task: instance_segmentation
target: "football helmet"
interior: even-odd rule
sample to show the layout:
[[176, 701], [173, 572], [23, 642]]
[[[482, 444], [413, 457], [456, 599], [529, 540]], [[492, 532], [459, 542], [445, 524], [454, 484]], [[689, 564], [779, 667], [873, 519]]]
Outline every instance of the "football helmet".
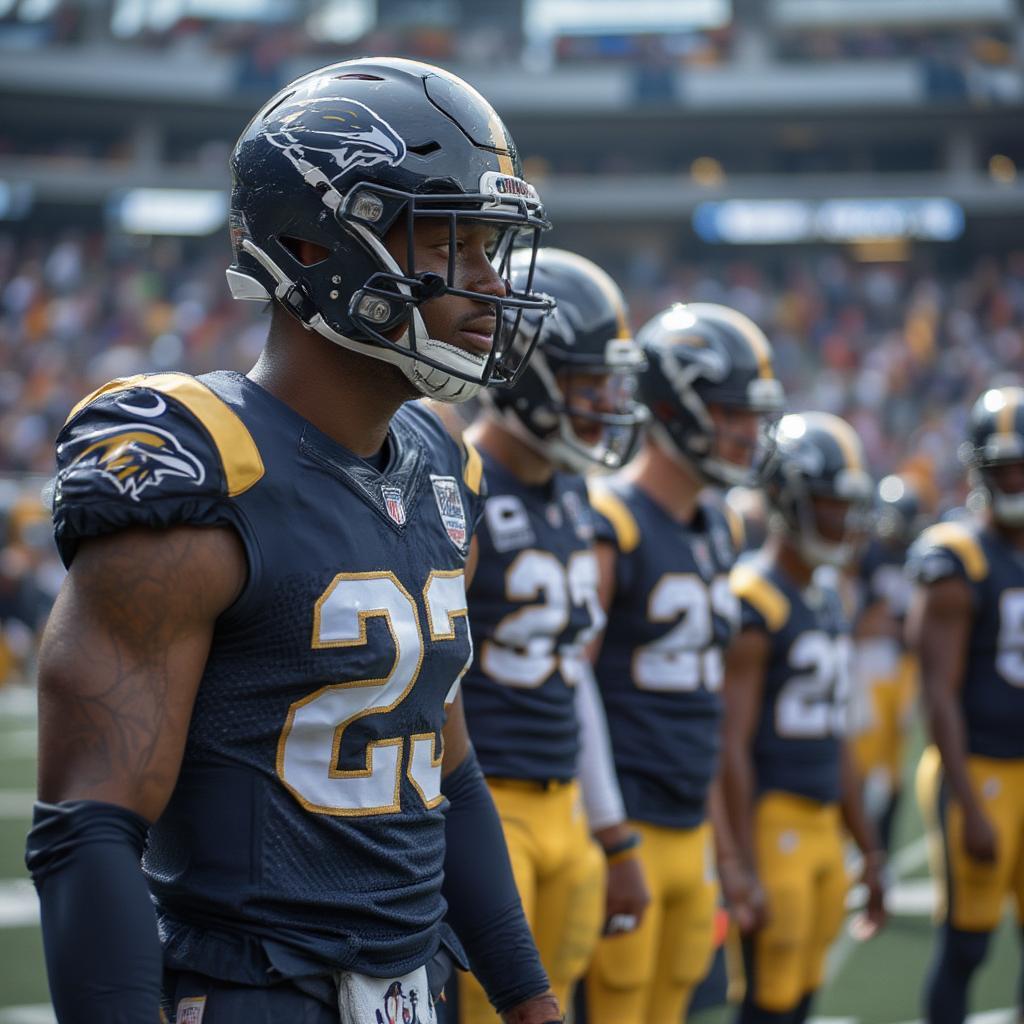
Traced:
[[880, 481], [877, 488], [875, 502], [874, 532], [881, 540], [905, 547], [910, 545], [923, 528], [923, 517], [920, 498], [912, 483], [905, 477], [890, 474]]
[[[764, 472], [763, 481], [772, 530], [785, 532], [809, 565], [846, 566], [855, 554], [868, 527], [874, 491], [873, 480], [865, 467], [866, 459], [861, 441], [849, 423], [837, 416], [822, 411], [785, 415], [776, 425], [774, 447]], [[814, 497], [831, 498], [848, 504], [844, 519], [841, 539], [828, 539], [821, 533]]]
[[994, 471], [1002, 465], [1024, 462], [1024, 388], [1016, 386], [988, 389], [974, 403], [968, 419], [968, 439], [960, 448], [961, 459], [970, 467], [972, 484], [984, 496], [996, 521], [1005, 526], [1015, 527], [1024, 525], [1024, 493], [1006, 493], [1000, 488]]
[[706, 482], [727, 486], [755, 484], [763, 453], [752, 453], [750, 463], [744, 467], [719, 456], [717, 432], [709, 407], [716, 405], [758, 413], [767, 419], [782, 413], [785, 392], [774, 373], [772, 347], [762, 331], [744, 314], [716, 303], [675, 304], [659, 313], [640, 330], [637, 336], [650, 367], [640, 379], [638, 397], [650, 410], [652, 436]]
[[[620, 467], [636, 445], [638, 434], [646, 418], [646, 409], [635, 400], [636, 376], [646, 365], [642, 351], [632, 336], [624, 299], [618, 286], [600, 267], [582, 256], [555, 248], [541, 248], [537, 254], [532, 287], [555, 299], [555, 311], [546, 317], [531, 313], [521, 317], [516, 345], [525, 351], [537, 346], [515, 387], [488, 392], [488, 398], [523, 438], [556, 465], [580, 473], [596, 465], [608, 470]], [[531, 271], [529, 253], [517, 251], [511, 261], [513, 287], [524, 287]], [[606, 377], [606, 383], [595, 388], [574, 386], [573, 374]], [[574, 393], [588, 397], [586, 410], [572, 404]]]
[[[226, 274], [235, 299], [277, 300], [307, 327], [345, 348], [397, 365], [420, 393], [447, 402], [466, 401], [487, 384], [511, 384], [530, 353], [512, 349], [506, 326], [525, 310], [543, 312], [551, 303], [533, 291], [529, 257], [516, 289], [501, 297], [456, 287], [456, 229], [466, 219], [495, 229], [492, 263], [506, 282], [513, 245], [524, 242], [532, 254], [547, 223], [537, 191], [523, 179], [515, 144], [493, 108], [463, 80], [435, 66], [398, 58], [359, 58], [319, 69], [286, 86], [264, 105], [238, 139], [230, 161], [233, 180], [229, 224], [235, 260]], [[448, 294], [462, 296], [494, 309], [494, 340], [488, 354], [468, 352], [427, 334], [419, 308], [422, 302]], [[413, 229], [424, 218], [448, 224], [450, 243], [446, 275], [416, 272]], [[395, 225], [404, 225], [408, 267], [403, 271], [383, 243]], [[326, 259], [304, 266], [286, 240], [313, 241], [328, 252]]]

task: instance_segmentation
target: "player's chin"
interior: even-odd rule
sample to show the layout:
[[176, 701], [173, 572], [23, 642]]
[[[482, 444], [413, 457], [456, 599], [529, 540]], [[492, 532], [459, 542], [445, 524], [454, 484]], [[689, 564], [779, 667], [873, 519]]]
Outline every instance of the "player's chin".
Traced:
[[466, 352], [476, 355], [488, 355], [493, 347], [493, 332], [487, 332], [483, 330], [470, 330], [465, 328], [458, 331], [452, 340], [452, 344]]

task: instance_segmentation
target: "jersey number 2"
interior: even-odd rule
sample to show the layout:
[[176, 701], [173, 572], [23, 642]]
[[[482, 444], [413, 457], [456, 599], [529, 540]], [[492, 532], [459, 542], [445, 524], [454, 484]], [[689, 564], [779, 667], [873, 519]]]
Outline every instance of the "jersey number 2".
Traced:
[[[312, 646], [316, 649], [364, 646], [367, 642], [367, 620], [378, 617], [384, 620], [394, 645], [396, 661], [384, 677], [342, 682], [326, 686], [290, 706], [277, 748], [277, 775], [306, 810], [343, 817], [399, 813], [402, 770], [406, 741], [410, 743], [406, 775], [428, 808], [440, 804], [441, 751], [435, 749], [435, 733], [376, 739], [366, 746], [364, 768], [340, 770], [337, 766], [343, 736], [349, 725], [366, 716], [387, 713], [398, 707], [414, 688], [424, 657], [423, 633], [415, 600], [392, 572], [339, 573], [315, 604]], [[423, 590], [430, 641], [455, 640], [455, 618], [467, 615], [463, 570], [432, 571]], [[458, 678], [447, 697], [453, 701]]]

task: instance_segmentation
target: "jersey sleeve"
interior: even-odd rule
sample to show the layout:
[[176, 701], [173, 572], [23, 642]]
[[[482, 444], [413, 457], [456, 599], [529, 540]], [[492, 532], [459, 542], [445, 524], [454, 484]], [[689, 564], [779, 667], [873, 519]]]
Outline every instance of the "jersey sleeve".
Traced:
[[641, 532], [636, 518], [623, 497], [603, 482], [591, 480], [587, 485], [587, 495], [592, 514], [595, 542], [611, 544], [616, 550], [616, 589], [624, 591], [631, 587], [635, 576], [634, 554], [640, 546]]
[[467, 514], [472, 533], [476, 532], [484, 512], [487, 494], [487, 483], [481, 458], [476, 448], [463, 437], [460, 442], [462, 461], [462, 480], [466, 493], [468, 507]]
[[926, 585], [950, 578], [958, 578], [973, 584], [982, 581], [988, 574], [987, 559], [977, 538], [965, 525], [957, 523], [940, 523], [924, 531], [911, 547], [905, 569], [913, 582]]
[[237, 513], [231, 498], [249, 488], [263, 475], [263, 467], [256, 444], [235, 411], [196, 379], [184, 374], [158, 374], [111, 382], [76, 405], [58, 436], [56, 446], [57, 469], [53, 511], [56, 543], [65, 566], [70, 565], [80, 540], [139, 526], [163, 528], [186, 524], [204, 526], [237, 525]]
[[753, 565], [742, 560], [734, 566], [729, 576], [730, 586], [740, 604], [740, 630], [753, 629], [770, 634], [778, 632], [785, 626], [790, 614], [790, 605], [785, 595]]

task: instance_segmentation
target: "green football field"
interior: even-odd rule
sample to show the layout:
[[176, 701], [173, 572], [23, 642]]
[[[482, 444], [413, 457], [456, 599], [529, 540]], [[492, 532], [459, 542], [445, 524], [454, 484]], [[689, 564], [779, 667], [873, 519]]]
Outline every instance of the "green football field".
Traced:
[[[905, 801], [899, 827], [894, 867], [899, 879], [890, 899], [894, 915], [886, 932], [868, 943], [856, 944], [844, 935], [834, 948], [830, 965], [830, 981], [817, 1004], [816, 1015], [836, 1024], [900, 1024], [920, 1019], [920, 985], [932, 944], [931, 899], [919, 817], [912, 801]], [[34, 892], [23, 868], [24, 837], [28, 826], [34, 783], [35, 724], [33, 695], [26, 691], [0, 690], [0, 1024], [42, 1024], [54, 1021], [49, 1007]], [[975, 1024], [1008, 1024], [1015, 1019], [1017, 979], [1020, 958], [1016, 930], [1008, 917], [994, 944], [989, 960], [976, 980], [971, 998]], [[731, 1014], [724, 1008], [695, 1015], [700, 1024], [724, 1024]]]

